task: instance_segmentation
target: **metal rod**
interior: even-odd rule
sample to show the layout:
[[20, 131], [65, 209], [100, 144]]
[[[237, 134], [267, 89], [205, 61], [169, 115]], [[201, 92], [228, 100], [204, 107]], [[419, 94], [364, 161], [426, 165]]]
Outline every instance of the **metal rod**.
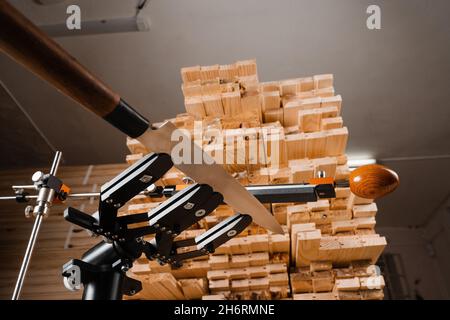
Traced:
[[[1, 195], [0, 200], [16, 200], [16, 196], [2, 196]], [[37, 196], [26, 196], [25, 199], [28, 199], [37, 198]]]
[[[30, 237], [27, 246], [18, 277], [13, 293], [12, 300], [16, 300], [19, 299], [20, 295], [31, 258], [41, 225], [43, 217], [43, 212], [37, 212], [36, 217]], [[56, 153], [51, 167], [50, 174], [56, 175], [61, 158], [62, 153], [58, 150]]]
[[61, 151], [56, 151], [56, 153], [50, 170], [50, 174], [55, 176], [57, 172], [59, 165], [61, 159], [62, 153]]
[[[100, 196], [100, 193], [98, 192], [88, 192], [86, 193], [78, 193], [68, 194], [67, 197], [70, 198], [89, 198], [93, 197], [95, 198]], [[17, 197], [15, 196], [0, 196], [0, 201], [3, 200], [16, 200]], [[38, 195], [27, 195], [23, 197], [19, 197], [22, 199], [22, 198], [26, 200], [37, 199], [38, 197]], [[139, 193], [142, 194], [146, 194], [143, 192]]]
[[[249, 192], [253, 193], [257, 191], [266, 190], [267, 192], [274, 191], [281, 189], [289, 190], [291, 189], [308, 190], [315, 185], [299, 184], [287, 184], [285, 185], [272, 185], [266, 186], [268, 185], [256, 186], [247, 186], [246, 188]], [[67, 194], [67, 198], [77, 199], [75, 198], [96, 198], [100, 196], [100, 192], [87, 192], [83, 193], [77, 193]], [[0, 200], [16, 200], [16, 196], [0, 196]], [[39, 196], [35, 195], [27, 195], [23, 197], [26, 200], [35, 199]], [[147, 191], [143, 191], [138, 194], [143, 195], [147, 194]], [[338, 181], [337, 184], [341, 184], [345, 187], [342, 183]]]
[[40, 228], [43, 217], [43, 215], [39, 213], [36, 217], [31, 234], [25, 253], [19, 273], [19, 275], [13, 293], [12, 300], [18, 300], [23, 286], [23, 284], [28, 268], [37, 238]]
[[35, 185], [14, 185], [13, 184], [12, 189], [16, 190], [17, 189], [34, 189], [35, 191], [36, 187]]

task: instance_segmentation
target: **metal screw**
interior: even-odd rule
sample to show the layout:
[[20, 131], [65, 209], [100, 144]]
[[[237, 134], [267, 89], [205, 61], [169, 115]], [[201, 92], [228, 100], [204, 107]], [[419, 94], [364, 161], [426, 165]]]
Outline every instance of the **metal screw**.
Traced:
[[227, 236], [232, 237], [234, 237], [237, 233], [237, 231], [235, 230], [231, 230], [227, 232]]
[[164, 231], [166, 230], [166, 227], [160, 227], [162, 228], [159, 230]]
[[172, 231], [171, 230], [167, 230], [166, 234], [169, 235], [173, 234], [172, 233]]
[[129, 267], [127, 265], [123, 265], [121, 268], [121, 270], [125, 272], [129, 270]]
[[36, 171], [32, 176], [32, 180], [33, 182], [37, 182], [41, 180], [43, 178], [44, 174], [44, 173], [40, 171]]
[[191, 184], [195, 183], [195, 180], [190, 177], [186, 176], [182, 178], [183, 183], [187, 184]]
[[201, 217], [205, 215], [206, 213], [207, 212], [203, 209], [199, 209], [201, 210], [197, 210], [195, 213], [196, 218], [197, 217]]
[[113, 203], [113, 199], [110, 198], [106, 200], [106, 203], [110, 204]]
[[184, 209], [189, 210], [193, 208], [195, 204], [193, 203], [187, 202], [183, 207]]
[[33, 206], [29, 205], [25, 208], [25, 216], [26, 218], [30, 218], [32, 215], [34, 208]]
[[135, 295], [136, 291], [134, 290], [130, 290], [130, 295]]
[[118, 208], [122, 205], [119, 203], [118, 203], [114, 204], [115, 209], [116, 208]]

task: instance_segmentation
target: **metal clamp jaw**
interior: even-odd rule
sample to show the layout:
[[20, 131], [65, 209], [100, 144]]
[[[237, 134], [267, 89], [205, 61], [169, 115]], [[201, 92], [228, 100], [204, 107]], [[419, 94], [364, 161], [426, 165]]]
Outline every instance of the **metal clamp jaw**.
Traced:
[[[120, 294], [132, 294], [140, 290], [133, 280], [125, 276], [125, 271], [132, 267], [133, 262], [143, 254], [149, 259], [156, 259], [162, 264], [169, 263], [176, 267], [180, 266], [183, 260], [207, 254], [245, 229], [253, 221], [249, 215], [237, 214], [223, 221], [203, 234], [193, 239], [176, 240], [177, 236], [210, 213], [223, 201], [223, 196], [205, 184], [190, 184], [149, 212], [123, 216], [117, 216], [118, 209], [137, 194], [151, 185], [173, 166], [168, 154], [149, 154], [113, 179], [101, 187], [100, 201], [97, 215], [90, 215], [70, 207], [65, 210], [64, 215], [65, 219], [94, 233], [103, 236], [104, 240], [84, 255], [81, 260], [72, 260], [64, 266], [63, 274], [66, 286], [71, 290], [79, 288], [81, 283], [85, 285], [85, 295], [89, 298], [98, 296], [86, 294], [87, 288], [95, 287], [100, 275], [111, 277], [110, 282], [116, 277], [120, 278], [120, 288], [132, 288], [128, 290], [120, 290]], [[145, 241], [143, 236], [155, 234], [151, 241]], [[116, 293], [115, 298], [119, 297], [119, 291], [110, 289]], [[184, 249], [194, 246], [194, 250], [187, 251]], [[103, 283], [100, 288], [106, 288]], [[138, 222], [141, 226], [135, 227]]]

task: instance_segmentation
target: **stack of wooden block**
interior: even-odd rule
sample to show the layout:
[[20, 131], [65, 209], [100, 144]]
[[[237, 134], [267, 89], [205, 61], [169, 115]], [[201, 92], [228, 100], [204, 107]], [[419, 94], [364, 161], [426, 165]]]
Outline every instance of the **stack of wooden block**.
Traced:
[[[168, 120], [186, 131], [207, 152], [243, 185], [306, 183], [320, 174], [338, 180], [348, 180], [350, 173], [345, 152], [348, 136], [348, 131], [341, 116], [342, 98], [334, 93], [333, 75], [322, 75], [271, 82], [258, 82], [256, 62], [252, 59], [228, 65], [200, 66], [181, 69], [186, 112]], [[383, 297], [383, 279], [375, 264], [386, 244], [386, 239], [375, 232], [377, 206], [373, 201], [355, 196], [348, 187], [336, 188], [336, 198], [304, 203], [275, 203], [266, 205], [286, 231], [286, 235], [274, 235], [259, 226], [252, 225], [208, 258], [190, 260], [180, 269], [172, 270], [168, 267], [161, 267], [152, 262], [138, 267], [148, 272], [171, 272], [175, 279], [201, 279], [208, 282], [208, 294], [204, 299], [217, 298], [235, 299], [256, 298], [334, 299], [379, 299]], [[187, 232], [192, 236], [210, 228], [235, 212], [230, 207], [223, 205]], [[132, 163], [148, 152], [137, 140], [128, 139], [127, 144], [131, 152], [126, 161]], [[129, 213], [148, 211], [164, 199], [142, 199], [130, 206]], [[184, 173], [172, 168], [158, 183], [164, 185], [183, 184]]]

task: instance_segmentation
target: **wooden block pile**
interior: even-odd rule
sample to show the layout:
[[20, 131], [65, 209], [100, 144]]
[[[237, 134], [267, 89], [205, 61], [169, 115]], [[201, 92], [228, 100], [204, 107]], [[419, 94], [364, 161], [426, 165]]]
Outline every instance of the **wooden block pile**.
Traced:
[[331, 261], [325, 261], [314, 262], [305, 267], [298, 268], [297, 272], [291, 274], [291, 284], [294, 300], [378, 300], [383, 298], [384, 279], [380, 274], [378, 267], [374, 265], [369, 260], [354, 261], [344, 266], [334, 267]]
[[[333, 75], [329, 74], [269, 82], [258, 82], [256, 60], [246, 60], [227, 65], [201, 66], [182, 68], [181, 73], [186, 112], [168, 120], [195, 138], [202, 138], [196, 142], [243, 185], [306, 183], [320, 174], [338, 180], [348, 180], [350, 173], [345, 152], [349, 132], [341, 117], [342, 97], [334, 92]], [[180, 269], [172, 270], [166, 266], [162, 267], [152, 262], [133, 268], [134, 273], [170, 272], [176, 280], [189, 279], [189, 283], [199, 280], [208, 284], [204, 299], [269, 299], [278, 298], [311, 299], [381, 299], [383, 283], [381, 274], [356, 272], [355, 266], [364, 262], [365, 268], [373, 271], [375, 263], [386, 245], [386, 239], [375, 232], [377, 205], [371, 200], [360, 198], [351, 193], [349, 188], [336, 188], [336, 198], [304, 203], [274, 203], [265, 205], [286, 231], [286, 235], [275, 235], [253, 224], [237, 238], [230, 241], [208, 257], [188, 261]], [[235, 212], [229, 206], [222, 205], [190, 230], [191, 235], [210, 228]], [[131, 152], [126, 158], [129, 163], [136, 161], [149, 151], [136, 140], [128, 138], [127, 145]], [[129, 213], [149, 211], [163, 199], [139, 199], [129, 207]], [[158, 183], [162, 185], [184, 184], [184, 173], [172, 168]], [[372, 282], [380, 284], [368, 288], [367, 284]]]

